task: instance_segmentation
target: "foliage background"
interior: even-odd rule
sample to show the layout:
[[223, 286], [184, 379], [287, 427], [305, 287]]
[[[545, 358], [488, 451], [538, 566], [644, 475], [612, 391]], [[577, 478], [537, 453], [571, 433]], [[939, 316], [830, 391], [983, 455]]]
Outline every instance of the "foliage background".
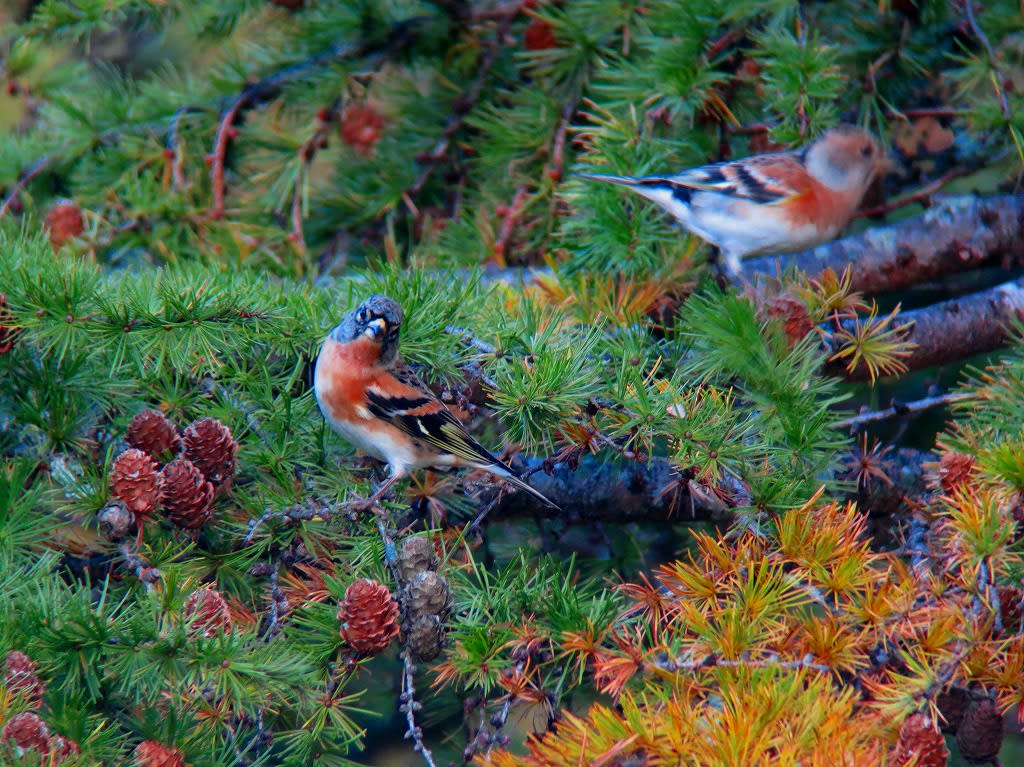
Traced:
[[[717, 495], [737, 527], [709, 526], [706, 533], [770, 569], [801, 563], [812, 586], [827, 584], [849, 619], [883, 581], [904, 624], [851, 623], [814, 650], [830, 671], [819, 676], [665, 669], [652, 660], [664, 653], [766, 662], [807, 647], [781, 637], [819, 616], [813, 604], [770, 578], [703, 607], [729, 612], [763, 586], [767, 629], [729, 637], [684, 607], [695, 598], [685, 587], [661, 596], [614, 588], [694, 550], [685, 516], [602, 526], [586, 519], [500, 519], [472, 529], [486, 482], [417, 477], [387, 517], [396, 535], [434, 533], [456, 599], [446, 655], [417, 677], [428, 741], [442, 761], [504, 745], [505, 715], [546, 730], [550, 716], [618, 698], [617, 678], [638, 703], [635, 726], [669, 700], [709, 713], [698, 690], [730, 686], [798, 710], [797, 690], [858, 696], [835, 736], [835, 753], [882, 755], [906, 714], [927, 707], [950, 681], [1020, 706], [1019, 633], [987, 625], [993, 587], [1016, 584], [1021, 571], [1013, 515], [1024, 480], [1019, 348], [963, 372], [956, 366], [854, 386], [833, 375], [816, 331], [795, 336], [761, 304], [714, 288], [703, 266], [705, 248], [647, 205], [573, 177], [576, 171], [651, 173], [805, 142], [839, 120], [861, 124], [885, 137], [906, 168], [879, 188], [875, 204], [943, 178], [946, 191], [1016, 192], [1022, 155], [1020, 6], [1011, 2], [766, 2], [574, 0], [566, 3], [356, 2], [174, 2], [48, 1], [9, 9], [2, 40], [0, 279], [15, 344], [0, 359], [0, 646], [23, 650], [38, 663], [49, 725], [80, 743], [82, 764], [119, 762], [146, 738], [175, 746], [189, 763], [339, 764], [383, 760], [380, 745], [405, 728], [396, 651], [354, 663], [338, 634], [337, 605], [355, 576], [391, 583], [377, 526], [367, 517], [268, 523], [248, 542], [249, 523], [265, 513], [341, 504], [370, 490], [371, 476], [323, 425], [308, 385], [321, 338], [360, 297], [380, 289], [401, 300], [408, 317], [402, 352], [468, 416], [484, 442], [555, 460], [639, 465], [666, 458], [683, 479], [664, 491]], [[209, 525], [193, 539], [157, 519], [134, 552], [103, 537], [95, 518], [109, 501], [106, 479], [132, 416], [154, 406], [182, 425], [205, 415], [221, 419], [240, 441], [239, 476]], [[823, 530], [845, 540], [838, 552], [782, 545], [782, 524], [825, 486], [824, 508], [899, 474], [875, 436], [930, 449], [971, 456], [978, 467], [962, 500], [940, 485], [875, 518], [876, 547], [860, 547], [861, 518], [824, 514]], [[880, 431], [864, 440], [837, 426], [854, 408], [958, 385], [976, 397], [946, 422]], [[870, 302], [835, 284], [790, 277], [777, 288], [814, 318], [867, 312]], [[222, 637], [196, 639], [183, 616], [186, 598], [203, 583], [227, 595], [235, 629]], [[932, 531], [930, 579], [908, 574], [898, 545], [916, 520]], [[999, 269], [939, 286], [952, 295], [1007, 278]], [[870, 346], [884, 373], [899, 373], [900, 346]], [[156, 586], [137, 577], [129, 553], [163, 573]], [[907, 307], [935, 300], [935, 288], [899, 295]], [[885, 690], [872, 701], [860, 684], [874, 673]], [[24, 700], [0, 698], [0, 717], [22, 710]], [[616, 742], [612, 713], [593, 732]], [[890, 222], [921, 212], [911, 204], [888, 211]], [[828, 579], [838, 562], [851, 570], [848, 584]], [[721, 733], [722, 746], [747, 733], [738, 725]], [[67, 204], [83, 221], [63, 232]], [[512, 270], [544, 268], [529, 285]], [[855, 634], [848, 661], [836, 647]], [[653, 615], [675, 615], [663, 631]], [[947, 554], [963, 567], [938, 568]], [[867, 714], [891, 714], [888, 728]], [[900, 659], [879, 661], [881, 645]]]

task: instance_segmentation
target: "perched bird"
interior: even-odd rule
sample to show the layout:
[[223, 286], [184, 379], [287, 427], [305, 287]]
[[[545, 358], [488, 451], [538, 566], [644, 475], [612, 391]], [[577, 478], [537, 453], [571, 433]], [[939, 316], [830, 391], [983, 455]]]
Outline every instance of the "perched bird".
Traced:
[[329, 425], [358, 449], [389, 464], [392, 473], [369, 500], [377, 501], [400, 479], [414, 469], [427, 468], [449, 469], [463, 467], [483, 469], [529, 493], [550, 507], [558, 507], [521, 479], [515, 472], [480, 445], [446, 406], [430, 390], [401, 358], [399, 352], [399, 334], [404, 315], [400, 305], [388, 296], [377, 294], [366, 299], [329, 333], [321, 349], [316, 363], [314, 388], [320, 409]]
[[686, 170], [676, 175], [626, 176], [583, 174], [584, 178], [606, 181], [629, 188], [660, 206], [686, 228], [720, 249], [728, 272], [734, 276], [740, 273], [740, 260], [749, 256], [790, 252], [812, 247], [833, 240], [848, 223], [875, 177], [890, 166], [882, 146], [868, 133], [854, 126], [838, 125], [801, 150], [757, 155], [736, 161], [719, 163]]

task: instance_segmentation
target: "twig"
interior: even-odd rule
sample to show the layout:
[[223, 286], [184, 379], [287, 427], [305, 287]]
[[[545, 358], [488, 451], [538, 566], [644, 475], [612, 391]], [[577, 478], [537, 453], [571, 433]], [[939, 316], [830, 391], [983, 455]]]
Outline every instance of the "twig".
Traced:
[[520, 215], [528, 193], [527, 185], [523, 184], [518, 188], [512, 202], [508, 207], [497, 239], [493, 247], [493, 260], [500, 267], [507, 267], [506, 254], [509, 243], [517, 221]]
[[407, 649], [402, 654], [404, 667], [402, 692], [400, 710], [405, 713], [407, 726], [405, 737], [413, 740], [415, 750], [421, 754], [428, 767], [436, 767], [431, 751], [424, 742], [421, 728], [416, 724], [415, 713], [423, 708], [415, 699], [414, 677], [416, 672], [416, 668]]
[[0, 206], [0, 219], [6, 214], [21, 191], [23, 191], [29, 182], [45, 170], [55, 160], [55, 155], [49, 154], [40, 158], [19, 175], [18, 180], [6, 196]]
[[502, 16], [491, 41], [481, 54], [478, 65], [477, 75], [473, 83], [454, 101], [452, 113], [449, 117], [439, 139], [431, 150], [420, 155], [417, 159], [423, 166], [415, 181], [404, 193], [412, 200], [422, 189], [431, 175], [437, 163], [446, 155], [452, 139], [461, 128], [467, 115], [479, 100], [485, 81], [497, 58], [501, 43], [509, 28], [513, 16]]
[[117, 549], [124, 559], [127, 566], [132, 569], [136, 577], [147, 586], [147, 590], [152, 590], [156, 582], [160, 580], [162, 574], [160, 570], [152, 566], [150, 562], [140, 554], [127, 543], [120, 543]]
[[838, 429], [847, 429], [854, 430], [868, 424], [875, 423], [897, 417], [901, 418], [920, 413], [933, 408], [944, 407], [954, 403], [972, 398], [972, 394], [965, 392], [953, 392], [905, 403], [894, 402], [889, 408], [862, 413], [847, 419], [842, 420], [833, 425]]
[[264, 642], [270, 642], [280, 631], [280, 622], [281, 618], [288, 608], [287, 596], [281, 591], [278, 582], [278, 572], [280, 568], [281, 559], [279, 554], [273, 559], [268, 576], [268, 588], [271, 602], [269, 622], [264, 633]]
[[278, 519], [288, 524], [298, 521], [323, 521], [338, 514], [365, 504], [362, 500], [338, 504], [331, 504], [321, 497], [313, 496], [300, 503], [281, 511], [266, 510], [263, 515], [254, 520], [250, 520], [247, 533], [243, 540], [243, 545], [249, 545], [259, 528], [272, 519]]
[[[446, 333], [457, 336], [468, 346], [478, 351], [482, 355], [495, 357], [498, 351], [491, 345], [477, 338], [469, 330], [449, 325], [445, 329]], [[485, 373], [478, 362], [473, 362], [468, 367], [468, 371], [471, 376], [493, 391], [498, 389], [497, 383]]]
[[233, 124], [251, 97], [247, 90], [243, 90], [221, 117], [216, 134], [213, 151], [210, 156], [211, 174], [211, 182], [214, 201], [210, 213], [211, 219], [221, 219], [224, 215], [224, 199], [225, 195], [224, 182], [224, 170], [227, 145], [237, 132]]
[[967, 166], [960, 166], [951, 169], [938, 178], [930, 182], [916, 191], [879, 205], [858, 210], [854, 215], [854, 219], [865, 217], [881, 216], [903, 207], [920, 202], [926, 202], [949, 182], [974, 172], [978, 168]]

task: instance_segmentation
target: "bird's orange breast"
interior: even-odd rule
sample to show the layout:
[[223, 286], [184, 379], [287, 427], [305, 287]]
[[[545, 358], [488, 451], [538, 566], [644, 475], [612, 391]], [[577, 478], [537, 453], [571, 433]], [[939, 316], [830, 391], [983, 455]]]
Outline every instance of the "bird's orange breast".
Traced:
[[341, 344], [328, 337], [323, 346], [318, 360], [315, 383], [319, 400], [333, 418], [345, 421], [370, 421], [370, 415], [366, 407], [366, 390], [376, 375], [375, 367], [380, 349], [367, 338], [361, 338], [349, 343]]

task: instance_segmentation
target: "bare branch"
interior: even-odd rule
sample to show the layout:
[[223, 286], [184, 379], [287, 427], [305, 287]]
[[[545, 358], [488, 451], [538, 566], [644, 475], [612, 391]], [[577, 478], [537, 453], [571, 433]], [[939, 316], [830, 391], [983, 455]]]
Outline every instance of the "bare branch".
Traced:
[[[904, 340], [914, 346], [909, 355], [901, 360], [911, 370], [931, 367], [1000, 348], [1012, 337], [1011, 327], [1014, 322], [1024, 321], [1024, 279], [1018, 279], [983, 291], [899, 314], [899, 321], [911, 325]], [[828, 368], [830, 372], [850, 380], [869, 380], [868, 369], [862, 365], [849, 374], [841, 364], [831, 363]]]

